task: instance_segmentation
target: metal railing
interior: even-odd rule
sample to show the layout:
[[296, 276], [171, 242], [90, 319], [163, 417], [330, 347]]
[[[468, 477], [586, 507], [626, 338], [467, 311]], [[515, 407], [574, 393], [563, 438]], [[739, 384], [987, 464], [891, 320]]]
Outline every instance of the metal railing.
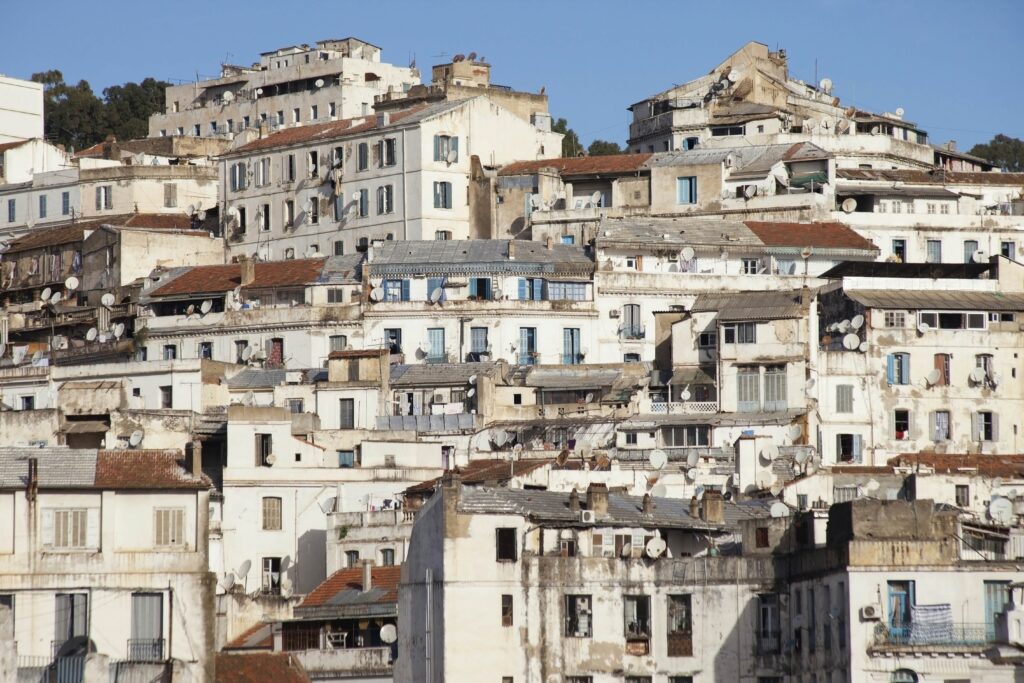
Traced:
[[628, 340], [635, 340], [644, 339], [646, 335], [646, 330], [644, 326], [626, 326], [621, 329], [619, 333], [621, 339]]
[[758, 633], [758, 652], [762, 654], [778, 654], [781, 650], [781, 633], [777, 630], [771, 630], [769, 631], [762, 631]]
[[164, 638], [149, 638], [147, 639], [128, 639], [127, 644], [128, 661], [134, 661], [158, 662], [164, 659]]
[[718, 412], [718, 401], [687, 401], [685, 402], [651, 402], [651, 412], [655, 414], [713, 414]]
[[912, 623], [906, 626], [896, 627], [884, 625], [876, 631], [875, 645], [884, 646], [905, 646], [974, 647], [983, 646], [993, 642], [995, 638], [990, 625], [983, 623], [956, 623], [920, 625]]

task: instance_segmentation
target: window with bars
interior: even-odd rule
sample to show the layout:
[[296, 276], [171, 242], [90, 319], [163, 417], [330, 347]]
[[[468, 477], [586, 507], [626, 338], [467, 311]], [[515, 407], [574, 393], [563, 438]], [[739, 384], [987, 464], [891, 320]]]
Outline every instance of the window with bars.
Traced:
[[884, 315], [884, 325], [888, 328], [900, 328], [905, 327], [906, 322], [905, 321], [906, 314], [901, 311], [886, 311]]
[[184, 528], [185, 512], [184, 508], [156, 508], [154, 512], [154, 544], [158, 547], [171, 547], [184, 545]]
[[282, 530], [282, 499], [278, 497], [264, 497], [262, 500], [262, 530]]

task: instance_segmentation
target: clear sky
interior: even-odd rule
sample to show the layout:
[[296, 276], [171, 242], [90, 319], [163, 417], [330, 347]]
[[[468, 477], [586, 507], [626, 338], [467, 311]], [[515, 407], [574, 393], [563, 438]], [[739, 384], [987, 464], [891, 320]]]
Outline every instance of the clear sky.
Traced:
[[750, 39], [787, 49], [792, 76], [807, 80], [828, 75], [843, 103], [881, 112], [903, 106], [906, 117], [928, 130], [933, 143], [955, 138], [963, 151], [1001, 132], [1024, 139], [1024, 90], [1018, 82], [1024, 59], [1024, 3], [1020, 0], [798, 0], [617, 1], [519, 0], [513, 2], [432, 0], [422, 2], [287, 0], [104, 0], [100, 2], [7, 0], [0, 12], [0, 73], [25, 78], [38, 71], [59, 68], [68, 81], [88, 80], [97, 93], [109, 85], [152, 77], [176, 81], [217, 74], [221, 62], [248, 64], [258, 60], [258, 53], [287, 45], [354, 35], [380, 46], [385, 61], [406, 65], [413, 56], [428, 81], [430, 66], [458, 53], [478, 52], [492, 64], [492, 81], [530, 92], [545, 86], [553, 116], [566, 117], [585, 144], [598, 137], [624, 143], [628, 133], [628, 104], [705, 73]]

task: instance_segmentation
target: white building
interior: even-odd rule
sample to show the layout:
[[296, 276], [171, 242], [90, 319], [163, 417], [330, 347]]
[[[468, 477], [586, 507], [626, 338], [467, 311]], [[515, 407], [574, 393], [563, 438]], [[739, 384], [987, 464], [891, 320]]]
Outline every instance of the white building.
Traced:
[[7, 448], [0, 451], [0, 562], [0, 603], [13, 610], [19, 676], [38, 675], [56, 659], [62, 671], [82, 666], [83, 655], [90, 650], [108, 658], [118, 673], [163, 676], [175, 681], [213, 680], [213, 586], [209, 580], [207, 543], [209, 479], [181, 469], [178, 451], [113, 451]]
[[281, 48], [261, 54], [258, 62], [249, 67], [223, 64], [218, 78], [171, 86], [166, 89], [164, 112], [152, 115], [149, 122], [149, 137], [181, 135], [230, 138], [243, 130], [265, 124], [277, 128], [371, 115], [375, 98], [396, 92], [403, 92], [420, 83], [420, 74], [414, 67], [400, 67], [381, 61], [381, 48], [354, 37], [319, 41], [313, 46], [303, 44]]
[[32, 139], [42, 139], [44, 135], [44, 119], [43, 115], [44, 89], [43, 84], [0, 75], [0, 143], [4, 143]]

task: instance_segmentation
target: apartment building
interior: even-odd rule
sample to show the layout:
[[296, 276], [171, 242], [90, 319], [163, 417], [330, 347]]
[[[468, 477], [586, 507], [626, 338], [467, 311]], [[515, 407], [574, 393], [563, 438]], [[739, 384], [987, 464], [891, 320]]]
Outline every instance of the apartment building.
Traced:
[[280, 128], [370, 115], [376, 98], [390, 93], [407, 91], [421, 81], [416, 67], [402, 67], [381, 61], [382, 48], [354, 37], [318, 41], [312, 46], [306, 44], [283, 47], [261, 54], [258, 62], [245, 66], [222, 64], [220, 77], [170, 86], [165, 91], [165, 111], [151, 116], [149, 124], [149, 137], [182, 136], [231, 138], [244, 130], [266, 124], [274, 128]]
[[0, 144], [32, 139], [41, 139], [44, 135], [43, 107], [44, 99], [43, 92], [44, 88], [43, 84], [0, 75], [0, 139]]

